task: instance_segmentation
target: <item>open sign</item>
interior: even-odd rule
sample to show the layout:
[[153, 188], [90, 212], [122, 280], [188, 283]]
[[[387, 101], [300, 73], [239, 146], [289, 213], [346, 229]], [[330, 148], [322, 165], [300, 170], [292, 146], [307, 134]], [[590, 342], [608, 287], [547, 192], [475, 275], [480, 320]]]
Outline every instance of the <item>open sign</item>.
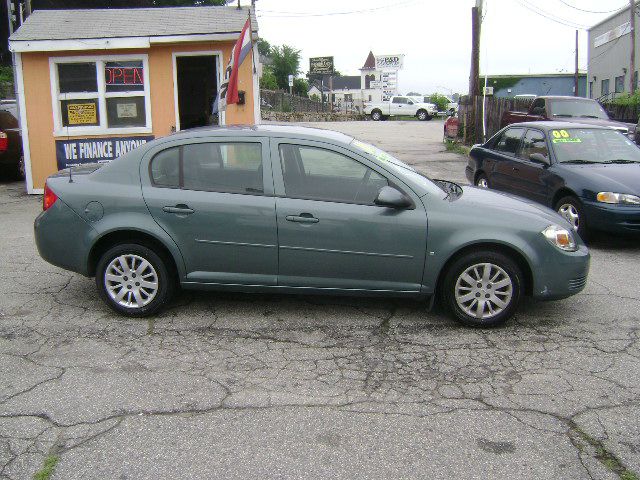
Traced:
[[129, 67], [109, 66], [105, 66], [105, 81], [107, 85], [144, 85], [143, 68], [141, 67]]

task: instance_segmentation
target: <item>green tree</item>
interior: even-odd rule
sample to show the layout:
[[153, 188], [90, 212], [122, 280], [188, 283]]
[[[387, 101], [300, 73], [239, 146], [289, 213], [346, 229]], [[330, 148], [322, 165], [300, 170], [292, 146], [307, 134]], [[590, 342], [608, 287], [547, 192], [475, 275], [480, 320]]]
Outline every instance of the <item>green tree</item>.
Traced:
[[257, 45], [259, 53], [264, 56], [269, 57], [271, 53], [271, 46], [267, 40], [261, 38], [257, 40]]
[[272, 63], [271, 67], [276, 79], [278, 87], [285, 90], [289, 90], [288, 81], [288, 77], [290, 74], [295, 76], [300, 73], [299, 67], [300, 63], [300, 51], [288, 45], [282, 45], [281, 47], [275, 46], [272, 47], [270, 56]]
[[278, 85], [275, 76], [271, 68], [264, 66], [262, 76], [260, 79], [260, 88], [267, 90], [278, 90]]
[[309, 83], [303, 78], [298, 78], [294, 79], [293, 89], [293, 93], [300, 96], [304, 97], [308, 97], [309, 85]]
[[433, 93], [429, 98], [430, 102], [436, 105], [438, 110], [439, 111], [443, 111], [447, 110], [447, 106], [450, 102], [448, 98], [444, 95], [439, 93]]

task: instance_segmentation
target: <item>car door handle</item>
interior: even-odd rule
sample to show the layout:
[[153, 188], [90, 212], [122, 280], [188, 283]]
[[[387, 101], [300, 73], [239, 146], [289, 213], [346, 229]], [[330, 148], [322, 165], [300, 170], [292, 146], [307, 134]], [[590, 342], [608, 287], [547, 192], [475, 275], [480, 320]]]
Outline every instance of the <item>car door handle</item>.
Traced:
[[181, 215], [186, 215], [193, 214], [194, 210], [183, 204], [179, 204], [175, 206], [167, 206], [163, 207], [163, 211], [167, 213], [171, 213]]
[[298, 216], [290, 215], [285, 217], [287, 221], [299, 223], [318, 223], [319, 219], [314, 217], [312, 214], [306, 213], [302, 213]]
[[515, 172], [519, 172], [519, 168], [517, 167], [513, 167], [513, 171]]

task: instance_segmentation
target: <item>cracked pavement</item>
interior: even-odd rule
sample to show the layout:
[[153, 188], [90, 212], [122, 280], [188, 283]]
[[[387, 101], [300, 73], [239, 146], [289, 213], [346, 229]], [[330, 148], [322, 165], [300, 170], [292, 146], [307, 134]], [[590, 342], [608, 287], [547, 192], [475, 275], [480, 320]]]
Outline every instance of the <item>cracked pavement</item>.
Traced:
[[[592, 269], [586, 291], [568, 300], [546, 303], [524, 302], [515, 319], [505, 327], [486, 331], [460, 327], [438, 309], [429, 313], [423, 303], [409, 300], [186, 292], [178, 296], [168, 310], [153, 319], [135, 320], [118, 317], [99, 301], [93, 280], [58, 269], [40, 260], [33, 241], [32, 224], [41, 207], [41, 198], [25, 196], [21, 184], [0, 181], [0, 479], [30, 479], [50, 454], [60, 456], [53, 479], [268, 478], [314, 478], [617, 479], [623, 470], [640, 473], [640, 278], [638, 241], [599, 236], [592, 242]], [[430, 175], [463, 181], [464, 158], [442, 151], [440, 122], [339, 123], [327, 125], [375, 142]]]

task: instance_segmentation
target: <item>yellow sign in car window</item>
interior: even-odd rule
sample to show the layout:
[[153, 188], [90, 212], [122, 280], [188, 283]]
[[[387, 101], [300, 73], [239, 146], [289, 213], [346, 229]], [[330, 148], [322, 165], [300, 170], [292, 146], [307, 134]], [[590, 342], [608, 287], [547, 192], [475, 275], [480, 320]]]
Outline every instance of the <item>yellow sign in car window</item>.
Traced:
[[552, 143], [581, 143], [582, 141], [581, 139], [576, 137], [572, 137], [567, 130], [551, 130], [552, 139]]

